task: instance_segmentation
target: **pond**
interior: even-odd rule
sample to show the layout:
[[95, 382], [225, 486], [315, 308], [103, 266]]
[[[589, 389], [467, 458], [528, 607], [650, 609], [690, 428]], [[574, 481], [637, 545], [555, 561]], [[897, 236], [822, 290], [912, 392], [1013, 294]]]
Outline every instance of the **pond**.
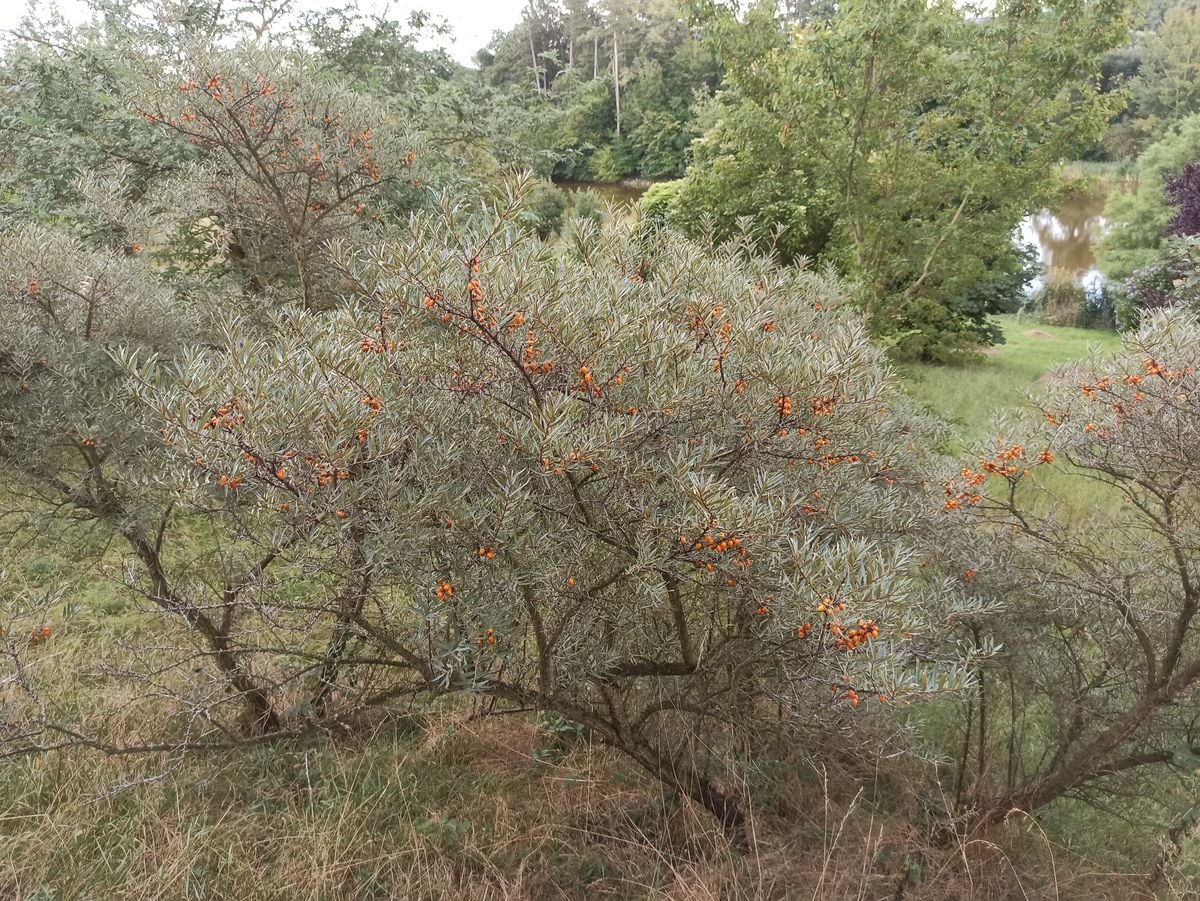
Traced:
[[1028, 288], [1030, 295], [1042, 287], [1046, 274], [1056, 272], [1087, 288], [1098, 287], [1105, 280], [1095, 261], [1094, 245], [1104, 232], [1107, 222], [1103, 216], [1107, 192], [1103, 187], [1092, 190], [1066, 192], [1053, 209], [1042, 209], [1025, 218], [1020, 225], [1018, 240], [1034, 246], [1037, 250], [1042, 273]]
[[598, 183], [571, 181], [555, 182], [567, 195], [569, 205], [574, 194], [584, 191], [590, 191], [598, 194], [604, 203], [613, 203], [631, 207], [640, 199], [649, 186], [651, 182], [630, 180], [616, 183]]

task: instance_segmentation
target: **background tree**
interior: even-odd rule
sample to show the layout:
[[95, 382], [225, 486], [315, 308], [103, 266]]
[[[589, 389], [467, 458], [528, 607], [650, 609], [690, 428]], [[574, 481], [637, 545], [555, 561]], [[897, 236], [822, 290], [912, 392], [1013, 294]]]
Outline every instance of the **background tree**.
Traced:
[[1155, 261], [1178, 209], [1167, 195], [1167, 184], [1200, 157], [1200, 114], [1185, 119], [1171, 127], [1161, 139], [1150, 146], [1137, 160], [1135, 181], [1111, 194], [1105, 209], [1105, 217], [1112, 225], [1098, 246], [1098, 260], [1106, 275], [1112, 278], [1125, 278], [1135, 270]]
[[[541, 133], [553, 135], [549, 142], [560, 155], [554, 174], [559, 178], [616, 181], [628, 176], [658, 177], [683, 174], [690, 142], [698, 132], [695, 122], [697, 105], [717, 87], [721, 68], [672, 0], [588, 4], [581, 0], [564, 6], [529, 7], [517, 29], [497, 34], [481, 58], [483, 77], [496, 86], [510, 87], [528, 83], [530, 67], [537, 70], [537, 92], [557, 109], [557, 120]], [[551, 50], [530, 52], [528, 40], [531, 33], [554, 36]], [[534, 64], [544, 53], [548, 62]]]
[[1023, 214], [1056, 188], [1055, 163], [1098, 135], [1117, 104], [1098, 90], [1098, 60], [1127, 33], [1128, 3], [1081, 2], [1003, 5], [987, 18], [969, 18], [952, 3], [842, 3], [832, 23], [797, 32], [787, 39], [768, 26], [774, 11], [768, 8], [741, 25], [726, 20], [714, 30], [728, 74], [720, 100], [722, 115], [698, 152], [679, 203], [709, 210], [727, 232], [746, 199], [724, 187], [765, 175], [788, 201], [767, 211], [792, 215], [757, 217], [765, 241], [775, 226], [798, 231], [784, 251], [816, 253], [861, 281], [863, 303], [877, 333], [888, 337], [904, 355], [950, 359], [996, 337], [986, 320], [988, 310], [972, 301], [968, 286], [1009, 277], [1019, 266], [1010, 236]]
[[1140, 63], [1137, 75], [1130, 83], [1131, 99], [1140, 121], [1137, 125], [1149, 136], [1160, 134], [1166, 126], [1195, 113], [1200, 113], [1200, 23], [1200, 9], [1178, 6], [1168, 10], [1157, 30], [1148, 32], [1140, 44]]

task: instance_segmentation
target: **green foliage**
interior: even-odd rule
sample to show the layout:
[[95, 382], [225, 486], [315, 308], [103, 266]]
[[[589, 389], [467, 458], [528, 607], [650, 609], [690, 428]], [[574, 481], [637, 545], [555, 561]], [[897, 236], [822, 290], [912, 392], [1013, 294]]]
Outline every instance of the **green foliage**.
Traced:
[[361, 90], [384, 94], [399, 94], [434, 89], [453, 75], [456, 68], [442, 50], [431, 52], [417, 49], [422, 40], [445, 36], [444, 29], [432, 27], [427, 14], [414, 12], [404, 23], [381, 17], [367, 17], [355, 5], [348, 8], [326, 9], [309, 12], [303, 23], [303, 29], [316, 51], [332, 64], [341, 77]]
[[[768, 13], [759, 12], [743, 25], [720, 21], [714, 30], [728, 73], [716, 126], [698, 144], [678, 207], [697, 230], [701, 211], [711, 213], [726, 234], [738, 217], [752, 212], [761, 245], [777, 246], [785, 256], [815, 255], [834, 263], [861, 284], [861, 298], [875, 330], [908, 356], [961, 356], [996, 337], [987, 324], [988, 304], [975, 285], [1019, 269], [1010, 234], [1028, 208], [1053, 195], [1058, 160], [1098, 136], [1118, 102], [1100, 93], [1094, 78], [1101, 54], [1124, 37], [1130, 5], [1122, 2], [1012, 5], [985, 19], [967, 19], [952, 3], [842, 3], [829, 25], [809, 27], [784, 44]], [[1011, 95], [1029, 99], [1017, 107], [1002, 100]]]
[[131, 192], [144, 191], [148, 183], [184, 165], [194, 155], [190, 146], [141, 119], [128, 101], [132, 85], [137, 83], [135, 69], [116, 49], [89, 35], [77, 47], [56, 49], [46, 46], [18, 45], [5, 57], [0, 79], [4, 100], [0, 113], [0, 211], [51, 220], [77, 200], [72, 188], [78, 172], [94, 172], [117, 160], [125, 162]]
[[569, 217], [576, 220], [583, 220], [598, 225], [603, 223], [607, 215], [607, 206], [602, 196], [594, 190], [587, 189], [573, 191], [570, 196], [569, 203]]
[[544, 240], [560, 231], [567, 206], [567, 199], [562, 191], [549, 182], [539, 182], [529, 193], [521, 218], [538, 236]]
[[1081, 285], [1072, 275], [1053, 271], [1047, 274], [1044, 285], [1030, 298], [1028, 307], [1043, 324], [1081, 328], [1115, 329], [1118, 323], [1117, 304], [1117, 293], [1106, 284], [1092, 285]]
[[1157, 28], [1147, 32], [1139, 45], [1140, 63], [1137, 75], [1130, 82], [1131, 103], [1136, 113], [1135, 125], [1142, 134], [1152, 137], [1160, 134], [1173, 123], [1200, 112], [1200, 63], [1194, 50], [1200, 43], [1200, 9], [1177, 6], [1168, 11]]
[[649, 186], [638, 202], [638, 207], [643, 218], [654, 225], [659, 226], [670, 224], [674, 214], [673, 210], [682, 189], [683, 183], [680, 179], [666, 182], [658, 182]]
[[588, 162], [588, 174], [591, 180], [602, 183], [612, 183], [620, 181], [629, 172], [621, 166], [615, 153], [611, 146], [606, 145], [600, 148], [593, 154]]
[[1138, 158], [1135, 180], [1110, 196], [1104, 213], [1111, 226], [1097, 249], [1098, 259], [1106, 275], [1115, 280], [1130, 276], [1134, 270], [1153, 263], [1158, 256], [1175, 210], [1166, 197], [1165, 184], [1189, 163], [1200, 159], [1200, 115], [1193, 115], [1172, 126], [1162, 138], [1151, 146]]
[[499, 33], [481, 57], [483, 78], [495, 85], [529, 87], [556, 110], [556, 121], [541, 132], [560, 153], [554, 173], [558, 179], [612, 181], [633, 175], [650, 178], [683, 175], [689, 144], [696, 135], [696, 102], [717, 88], [721, 71], [712, 53], [684, 21], [674, 3], [586, 2], [578, 0], [563, 7], [547, 3], [530, 4], [524, 9], [522, 21], [511, 31]]

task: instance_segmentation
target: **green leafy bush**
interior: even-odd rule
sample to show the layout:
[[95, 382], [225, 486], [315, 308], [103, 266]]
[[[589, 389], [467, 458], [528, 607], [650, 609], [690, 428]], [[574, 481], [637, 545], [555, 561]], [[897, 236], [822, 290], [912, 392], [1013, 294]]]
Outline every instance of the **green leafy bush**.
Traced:
[[521, 214], [521, 220], [525, 223], [543, 240], [560, 231], [567, 206], [567, 199], [564, 192], [549, 182], [539, 182], [530, 191]]
[[617, 155], [611, 145], [606, 145], [600, 147], [593, 153], [588, 161], [588, 174], [593, 181], [604, 183], [612, 183], [620, 181], [627, 173], [626, 169], [622, 167]]
[[643, 217], [647, 222], [660, 226], [670, 224], [673, 217], [673, 207], [679, 196], [683, 186], [682, 180], [652, 183], [639, 200], [638, 207]]
[[1106, 206], [1105, 215], [1111, 226], [1097, 248], [1097, 257], [1106, 275], [1113, 279], [1126, 279], [1137, 269], [1153, 264], [1158, 257], [1176, 209], [1166, 195], [1167, 182], [1182, 171], [1188, 163], [1200, 160], [1200, 115], [1193, 115], [1172, 126], [1161, 139], [1149, 147], [1138, 159], [1135, 179], [1111, 195]]
[[604, 199], [597, 191], [586, 189], [572, 192], [570, 199], [570, 218], [578, 220], [584, 220], [598, 225], [603, 223], [607, 215], [607, 204]]

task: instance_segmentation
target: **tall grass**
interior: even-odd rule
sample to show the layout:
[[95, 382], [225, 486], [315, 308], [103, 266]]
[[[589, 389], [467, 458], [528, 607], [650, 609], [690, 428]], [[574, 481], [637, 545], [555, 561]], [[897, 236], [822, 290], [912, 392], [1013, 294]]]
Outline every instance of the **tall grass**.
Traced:
[[1047, 325], [1028, 317], [1013, 314], [996, 317], [1004, 333], [1005, 343], [989, 349], [978, 362], [963, 366], [942, 366], [930, 364], [909, 364], [899, 367], [903, 390], [920, 406], [946, 420], [951, 426], [955, 437], [949, 450], [961, 449], [994, 435], [993, 425], [997, 418], [1034, 414], [1036, 404], [1049, 388], [1054, 370], [1077, 363], [1085, 364], [1094, 356], [1114, 352], [1120, 348], [1120, 337], [1112, 332]]

